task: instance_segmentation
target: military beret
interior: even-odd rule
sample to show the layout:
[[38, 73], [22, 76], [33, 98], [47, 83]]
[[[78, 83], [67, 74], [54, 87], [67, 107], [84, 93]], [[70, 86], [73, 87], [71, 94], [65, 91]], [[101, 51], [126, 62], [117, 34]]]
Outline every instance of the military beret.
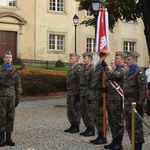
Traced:
[[91, 52], [86, 52], [82, 54], [83, 57], [90, 56], [92, 59], [93, 57], [93, 53]]
[[5, 54], [12, 55], [11, 51], [6, 51]]
[[118, 51], [114, 53], [116, 54], [114, 55], [119, 56], [117, 55], [121, 56], [126, 57], [126, 53], [125, 53], [121, 51]]
[[79, 59], [81, 57], [79, 55], [75, 53], [71, 53], [70, 56], [71, 57], [75, 56], [76, 57]]
[[127, 52], [127, 57], [135, 57], [136, 58], [140, 56], [141, 55], [136, 52]]

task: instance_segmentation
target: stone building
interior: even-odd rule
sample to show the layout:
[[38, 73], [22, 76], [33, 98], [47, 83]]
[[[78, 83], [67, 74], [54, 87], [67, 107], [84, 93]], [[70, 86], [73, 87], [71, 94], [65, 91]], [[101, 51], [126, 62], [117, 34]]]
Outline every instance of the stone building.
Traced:
[[[74, 0], [0, 0], [0, 52], [1, 58], [5, 50], [12, 50], [14, 57], [25, 59], [44, 60], [56, 61], [59, 59], [67, 63], [69, 53], [75, 52], [75, 28], [73, 22], [73, 18], [76, 13], [79, 18], [79, 23], [76, 29], [76, 49], [77, 53], [81, 55], [84, 51], [94, 51], [94, 43], [95, 31], [94, 27], [87, 27], [80, 24], [83, 20], [93, 16], [89, 15], [87, 11], [78, 11], [78, 7], [79, 3]], [[118, 50], [123, 51], [133, 50], [139, 52], [141, 56], [139, 59], [139, 65], [143, 67], [147, 67], [149, 60], [145, 38], [143, 31], [144, 29], [143, 25], [142, 20], [139, 20], [135, 23], [131, 22], [127, 23], [119, 20], [114, 29], [114, 33], [110, 32], [110, 53], [106, 59], [109, 61], [114, 57], [114, 52]]]

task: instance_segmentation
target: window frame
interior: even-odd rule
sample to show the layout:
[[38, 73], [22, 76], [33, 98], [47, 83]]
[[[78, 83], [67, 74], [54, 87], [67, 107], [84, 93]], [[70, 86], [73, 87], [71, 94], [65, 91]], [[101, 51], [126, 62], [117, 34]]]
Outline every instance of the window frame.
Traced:
[[[65, 42], [66, 38], [66, 34], [64, 33], [50, 32], [48, 32], [48, 52], [65, 52], [66, 44], [65, 46], [66, 40]], [[58, 36], [62, 36], [63, 38], [63, 46], [62, 44], [63, 48], [62, 50], [56, 48], [59, 46], [58, 43]], [[54, 46], [55, 48], [54, 49], [50, 49], [50, 35], [54, 35], [54, 40], [55, 38], [54, 42]]]
[[[137, 51], [137, 41], [135, 40], [124, 39], [122, 43], [122, 49], [123, 49], [123, 52], [127, 53], [127, 52], [130, 52], [130, 51]], [[125, 41], [127, 43], [127, 46], [126, 46], [127, 48], [125, 49]], [[131, 44], [133, 44], [133, 46]], [[126, 50], [127, 49], [127, 50]]]
[[[86, 37], [86, 52], [90, 52], [94, 53], [95, 51], [95, 38], [91, 37]], [[88, 43], [88, 39], [91, 40], [91, 43], [89, 44]], [[87, 46], [90, 45], [91, 44], [91, 47]], [[88, 50], [91, 49], [91, 51]]]
[[[6, 2], [7, 3], [5, 7], [5, 5], [1, 5], [1, 4], [0, 5], [0, 7], [7, 8], [18, 8], [19, 4], [19, 0], [7, 0], [3, 0], [4, 4]], [[15, 2], [15, 6], [10, 6], [9, 3], [10, 2], [12, 1], [13, 4], [13, 1]], [[3, 3], [1, 1], [0, 3]]]
[[[65, 12], [65, 0], [61, 0], [63, 1], [63, 8], [62, 6], [63, 10], [61, 11], [55, 10], [59, 7], [56, 6], [58, 5], [54, 6], [54, 10], [49, 8], [51, 8], [51, 1], [51, 0], [49, 0], [48, 0], [49, 4], [48, 7], [49, 5], [48, 10], [48, 11], [52, 12], [63, 13]], [[58, 2], [58, 0], [52, 0], [53, 1], [55, 1], [56, 5]], [[61, 5], [61, 4], [60, 3], [60, 5]]]

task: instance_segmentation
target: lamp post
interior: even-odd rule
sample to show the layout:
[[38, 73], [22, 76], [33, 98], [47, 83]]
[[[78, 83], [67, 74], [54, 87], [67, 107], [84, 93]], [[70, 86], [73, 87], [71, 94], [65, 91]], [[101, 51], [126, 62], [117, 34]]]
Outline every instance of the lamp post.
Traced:
[[76, 52], [76, 29], [78, 22], [79, 19], [77, 15], [75, 14], [73, 18], [73, 21], [75, 29], [75, 54]]
[[101, 6], [100, 0], [93, 0], [91, 2], [92, 4], [92, 8], [94, 12], [94, 16], [95, 28], [95, 41], [96, 39], [97, 25], [97, 21], [99, 9]]

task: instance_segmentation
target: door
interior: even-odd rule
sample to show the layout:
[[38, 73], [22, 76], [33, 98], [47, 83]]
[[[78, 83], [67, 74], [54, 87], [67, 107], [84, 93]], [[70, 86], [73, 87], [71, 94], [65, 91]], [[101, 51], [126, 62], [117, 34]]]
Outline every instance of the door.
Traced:
[[13, 58], [16, 58], [17, 56], [16, 57], [17, 53], [17, 32], [7, 31], [0, 31], [0, 57], [2, 58], [5, 52], [9, 50], [12, 52]]

